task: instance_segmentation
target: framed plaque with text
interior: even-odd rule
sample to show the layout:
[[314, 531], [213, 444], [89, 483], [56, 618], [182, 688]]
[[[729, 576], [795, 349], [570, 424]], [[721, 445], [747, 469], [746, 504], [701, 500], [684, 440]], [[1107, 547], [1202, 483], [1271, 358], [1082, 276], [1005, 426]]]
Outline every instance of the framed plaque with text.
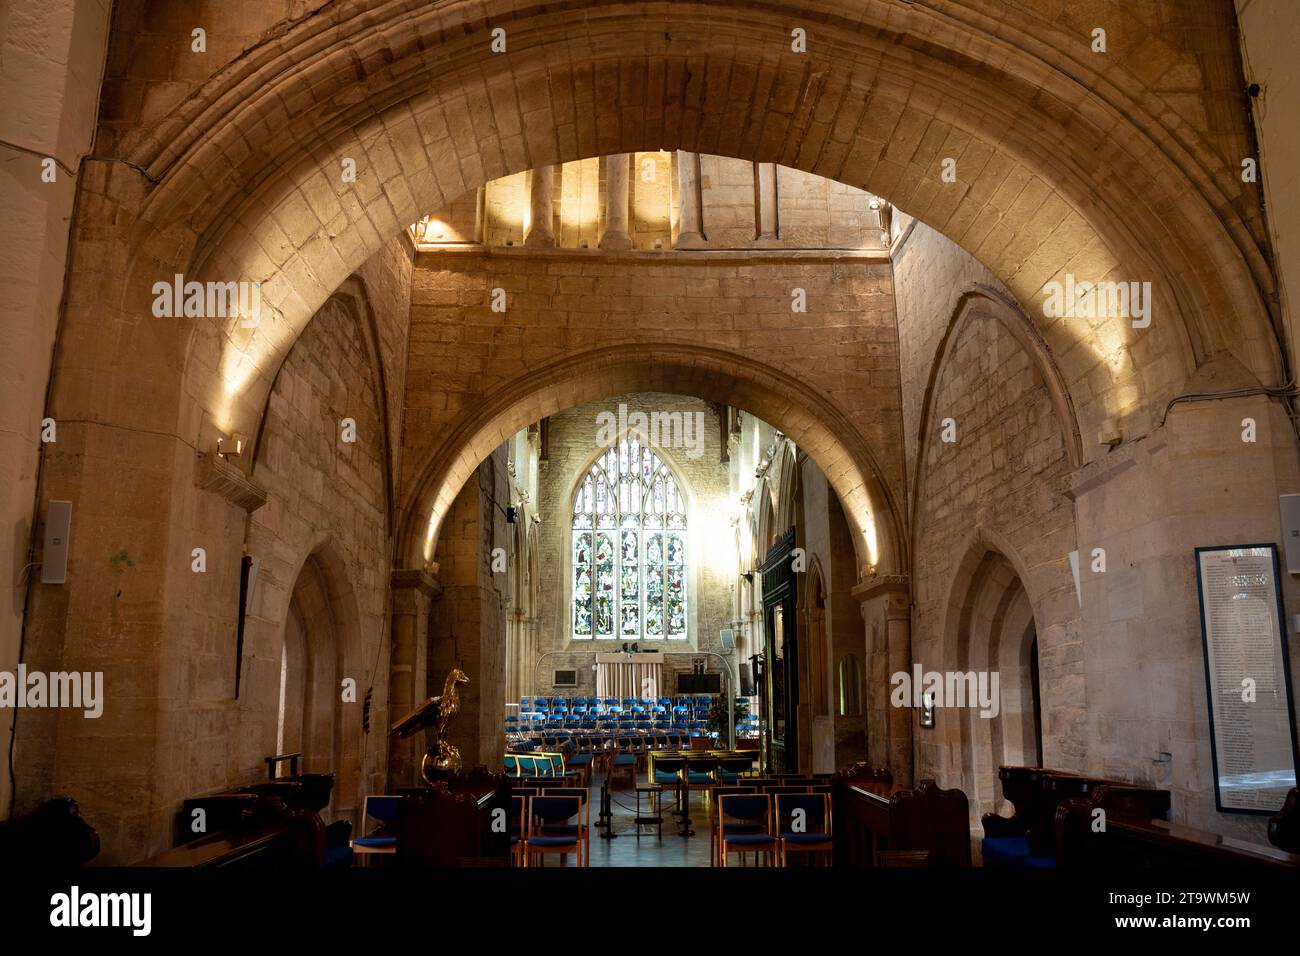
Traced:
[[1288, 790], [1295, 786], [1298, 758], [1294, 707], [1290, 691], [1290, 670], [1276, 545], [1271, 544], [1202, 547], [1195, 550], [1217, 808], [1224, 812], [1272, 814], [1281, 809]]

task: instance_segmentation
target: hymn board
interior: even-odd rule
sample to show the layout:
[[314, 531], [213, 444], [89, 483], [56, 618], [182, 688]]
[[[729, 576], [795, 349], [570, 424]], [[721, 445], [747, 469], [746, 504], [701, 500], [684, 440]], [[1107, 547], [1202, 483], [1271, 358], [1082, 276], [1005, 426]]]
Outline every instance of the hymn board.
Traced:
[[1274, 814], [1282, 806], [1288, 790], [1296, 785], [1297, 752], [1282, 599], [1279, 583], [1277, 549], [1273, 544], [1196, 548], [1196, 556], [1217, 807], [1221, 811]]

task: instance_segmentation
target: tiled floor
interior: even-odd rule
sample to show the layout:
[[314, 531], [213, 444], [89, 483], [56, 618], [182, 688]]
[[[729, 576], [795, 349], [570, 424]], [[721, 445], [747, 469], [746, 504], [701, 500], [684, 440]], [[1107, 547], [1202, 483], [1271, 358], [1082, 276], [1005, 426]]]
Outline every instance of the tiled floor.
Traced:
[[[696, 792], [691, 801], [691, 815], [695, 836], [688, 838], [679, 837], [679, 819], [672, 815], [673, 798], [671, 792], [664, 795], [662, 838], [654, 827], [642, 827], [639, 840], [633, 822], [636, 815], [636, 792], [625, 784], [611, 792], [612, 831], [616, 836], [610, 840], [601, 836], [605, 831], [597, 826], [601, 803], [601, 786], [595, 783], [591, 788], [591, 818], [592, 824], [590, 863], [591, 867], [670, 867], [697, 866], [706, 867], [710, 865], [710, 847], [707, 805], [703, 794]], [[647, 794], [642, 793], [641, 809], [642, 816], [653, 816]], [[545, 863], [550, 866], [558, 865], [558, 859], [552, 855]], [[567, 865], [574, 865], [570, 857]]]
[[[639, 840], [633, 823], [636, 805], [636, 792], [625, 787], [611, 791], [611, 803], [614, 839], [603, 839], [601, 830], [593, 831], [590, 858], [590, 866], [654, 867], [710, 866], [708, 810], [703, 793], [694, 794], [691, 801], [691, 814], [695, 836], [686, 839], [678, 835], [679, 826], [678, 819], [672, 815], [672, 793], [664, 794], [662, 838], [654, 827], [642, 827]], [[600, 786], [592, 786], [592, 822], [596, 823], [600, 807]], [[642, 794], [642, 815], [651, 816], [647, 794]]]

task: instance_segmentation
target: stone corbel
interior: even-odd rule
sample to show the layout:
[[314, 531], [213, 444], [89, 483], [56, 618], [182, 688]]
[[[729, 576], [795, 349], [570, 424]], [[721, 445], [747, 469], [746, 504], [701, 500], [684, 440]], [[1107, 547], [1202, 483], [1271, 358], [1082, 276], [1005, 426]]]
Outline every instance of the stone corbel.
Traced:
[[412, 569], [394, 569], [391, 573], [391, 585], [395, 591], [412, 587], [417, 590], [431, 601], [436, 601], [441, 598], [443, 591], [442, 585], [434, 575], [424, 570]]
[[268, 495], [266, 490], [237, 467], [220, 456], [200, 453], [198, 457], [196, 483], [203, 489], [214, 492], [250, 514], [267, 503]]
[[856, 600], [863, 603], [883, 593], [891, 593], [906, 597], [909, 592], [909, 581], [907, 575], [895, 574], [870, 575], [861, 581], [852, 589], [852, 593]]

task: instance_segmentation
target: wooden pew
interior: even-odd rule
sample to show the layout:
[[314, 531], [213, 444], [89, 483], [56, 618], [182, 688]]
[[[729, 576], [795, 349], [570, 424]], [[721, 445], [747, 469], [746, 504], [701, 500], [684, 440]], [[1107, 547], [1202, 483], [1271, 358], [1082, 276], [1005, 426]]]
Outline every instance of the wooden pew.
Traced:
[[967, 866], [971, 864], [970, 847], [969, 804], [961, 790], [942, 790], [931, 780], [924, 780], [914, 789], [890, 783], [880, 783], [839, 776], [833, 782], [833, 799], [835, 803], [835, 865], [861, 867], [887, 865]]
[[[319, 815], [307, 807], [290, 808], [280, 796], [238, 793], [223, 793], [185, 801], [179, 830], [183, 834], [194, 809], [202, 809], [207, 815], [208, 832], [138, 864], [153, 867], [322, 866], [325, 859], [326, 829]], [[213, 829], [214, 820], [221, 828]]]
[[0, 822], [0, 863], [17, 864], [27, 868], [38, 867], [65, 868], [82, 866], [99, 854], [101, 837], [82, 817], [76, 801], [67, 797], [59, 797], [46, 802], [27, 815]]
[[1089, 798], [1101, 787], [1111, 787], [1111, 799], [1118, 800], [1121, 791], [1126, 801], [1144, 809], [1133, 811], [1148, 818], [1168, 816], [1169, 796], [1167, 791], [1138, 787], [1125, 783], [1050, 768], [1002, 766], [999, 771], [1004, 797], [1014, 805], [1016, 811], [1010, 819], [987, 813], [982, 819], [985, 837], [982, 843], [983, 863], [987, 866], [1049, 867], [1057, 865], [1058, 850], [1055, 820], [1058, 808], [1067, 800]]
[[[1300, 856], [1277, 848], [1148, 817], [1146, 813], [1151, 807], [1149, 794], [1165, 792], [1122, 787], [1102, 786], [1086, 797], [1075, 797], [1063, 802], [1057, 810], [1055, 824], [1060, 865], [1074, 867], [1140, 868], [1145, 867], [1300, 867]], [[1093, 829], [1094, 813], [1098, 807], [1106, 810], [1105, 829]]]

